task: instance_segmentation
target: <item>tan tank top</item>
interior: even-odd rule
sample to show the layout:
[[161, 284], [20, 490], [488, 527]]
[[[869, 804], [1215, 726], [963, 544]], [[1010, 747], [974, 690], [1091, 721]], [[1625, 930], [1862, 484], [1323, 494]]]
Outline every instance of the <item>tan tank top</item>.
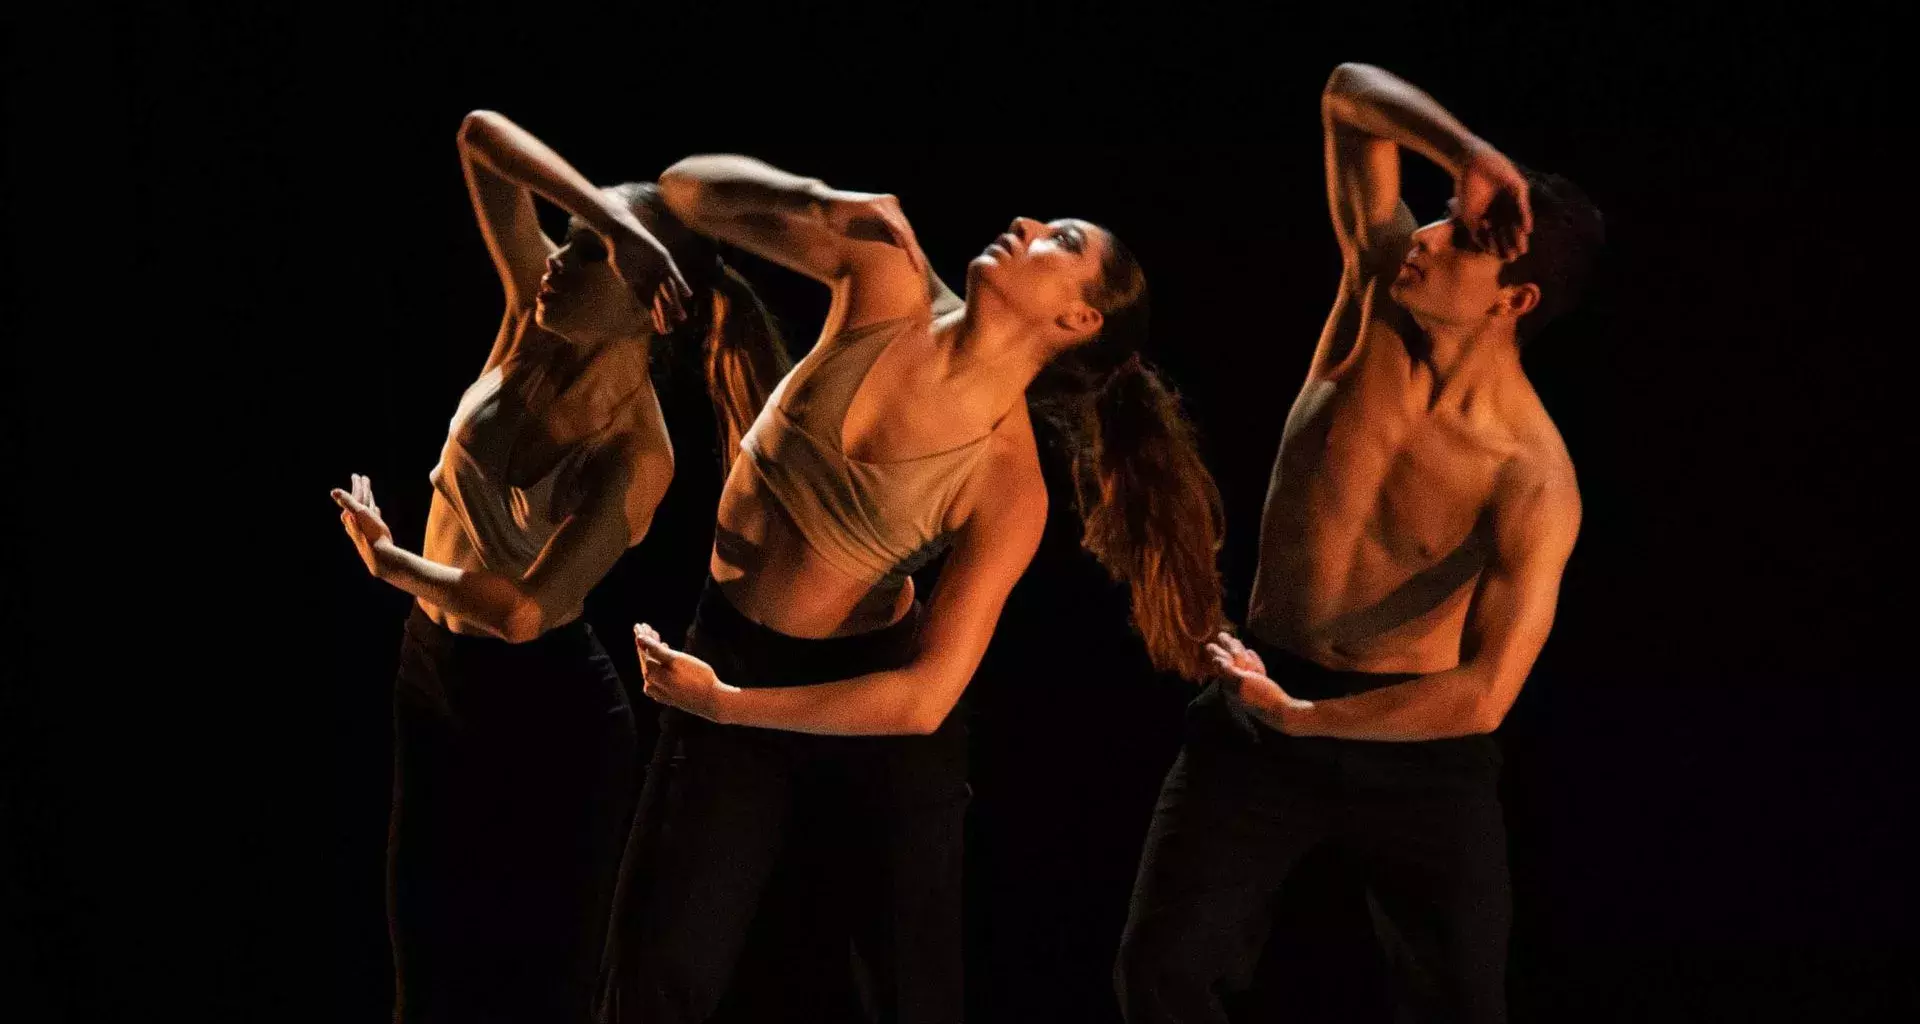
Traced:
[[907, 460], [871, 464], [847, 457], [841, 447], [841, 434], [848, 409], [865, 377], [889, 344], [910, 330], [927, 330], [928, 314], [881, 321], [843, 332], [816, 346], [779, 384], [740, 445], [749, 464], [812, 547], [830, 563], [857, 579], [873, 582], [908, 575], [936, 557], [950, 542], [943, 528], [954, 499], [986, 451], [991, 433], [955, 448]]
[[540, 412], [529, 409], [524, 396], [533, 392], [547, 368], [542, 363], [508, 374], [508, 365], [495, 366], [470, 385], [459, 401], [439, 463], [430, 471], [429, 480], [449, 506], [487, 570], [522, 579], [563, 522], [578, 509], [585, 495], [582, 468], [599, 446], [634, 421], [632, 396], [647, 379], [647, 357], [632, 346], [607, 345], [554, 402], [589, 401], [609, 410], [608, 417], [587, 436], [566, 446], [536, 479], [512, 479], [509, 471], [516, 445], [536, 441], [541, 431]]

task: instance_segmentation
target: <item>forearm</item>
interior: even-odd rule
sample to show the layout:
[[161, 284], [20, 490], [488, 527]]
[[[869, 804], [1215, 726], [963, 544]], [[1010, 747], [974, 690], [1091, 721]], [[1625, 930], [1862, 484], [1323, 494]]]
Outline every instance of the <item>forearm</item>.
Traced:
[[1333, 120], [1367, 135], [1375, 136], [1419, 153], [1456, 176], [1461, 173], [1475, 149], [1486, 145], [1424, 91], [1385, 70], [1365, 64], [1343, 64], [1333, 72], [1323, 94], [1323, 108]]
[[539, 605], [527, 597], [513, 580], [485, 570], [464, 570], [431, 561], [384, 541], [375, 546], [378, 577], [396, 587], [502, 639], [519, 642], [539, 635], [542, 615]]
[[462, 153], [503, 178], [537, 193], [560, 208], [583, 219], [595, 231], [605, 235], [638, 225], [631, 213], [592, 184], [555, 151], [504, 116], [490, 111], [477, 111], [467, 116], [460, 129]]
[[753, 158], [739, 155], [696, 155], [677, 162], [659, 177], [663, 197], [675, 214], [688, 221], [723, 221], [758, 215], [784, 215], [813, 216], [821, 213], [834, 192], [820, 180], [793, 175]]
[[909, 670], [890, 670], [816, 685], [764, 688], [724, 687], [717, 711], [717, 720], [726, 723], [826, 735], [886, 735], [927, 734], [937, 729], [955, 700], [934, 700], [933, 688]]
[[1287, 709], [1255, 708], [1274, 725], [1292, 735], [1380, 741], [1418, 741], [1484, 734], [1497, 727], [1506, 709], [1497, 705], [1495, 689], [1480, 671], [1465, 665], [1349, 697], [1303, 702]]

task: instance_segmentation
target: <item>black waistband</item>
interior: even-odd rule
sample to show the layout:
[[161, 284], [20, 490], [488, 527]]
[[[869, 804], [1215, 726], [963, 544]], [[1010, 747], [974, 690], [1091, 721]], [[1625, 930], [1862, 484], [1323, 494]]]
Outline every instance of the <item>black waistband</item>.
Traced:
[[1241, 640], [1261, 657], [1267, 668], [1267, 675], [1291, 695], [1304, 700], [1331, 699], [1365, 692], [1418, 678], [1419, 673], [1373, 673], [1331, 669], [1291, 651], [1246, 634]]
[[782, 633], [747, 617], [729, 602], [714, 579], [707, 577], [686, 643], [689, 651], [710, 661], [724, 657], [733, 671], [720, 673], [729, 684], [744, 686], [804, 685], [831, 681], [902, 665], [915, 653], [923, 608], [917, 600], [907, 614], [891, 625], [865, 633], [823, 638], [804, 638]]

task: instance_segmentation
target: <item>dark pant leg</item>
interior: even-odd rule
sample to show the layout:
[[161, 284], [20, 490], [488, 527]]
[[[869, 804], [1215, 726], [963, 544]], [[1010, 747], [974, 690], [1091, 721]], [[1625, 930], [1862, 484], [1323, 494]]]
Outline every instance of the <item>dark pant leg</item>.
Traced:
[[1187, 741], [1166, 778], [1147, 836], [1115, 970], [1115, 986], [1124, 1017], [1131, 1024], [1223, 1024], [1227, 1019], [1219, 996], [1222, 986], [1245, 986], [1268, 930], [1274, 897], [1292, 865], [1326, 835], [1327, 821], [1320, 785], [1326, 767], [1316, 756], [1315, 744], [1267, 732], [1255, 743], [1226, 718], [1225, 708], [1205, 703], [1218, 693], [1195, 702]]
[[402, 1021], [588, 1021], [608, 905], [635, 784], [633, 722], [618, 677], [584, 625], [572, 635], [524, 652], [462, 645], [436, 653], [420, 645], [404, 655], [396, 701], [397, 769], [390, 864], [399, 1012]]
[[1405, 1020], [1494, 1024], [1506, 1020], [1505, 969], [1511, 913], [1504, 821], [1496, 790], [1498, 756], [1487, 736], [1411, 744], [1357, 744], [1345, 766], [1348, 811], [1342, 841], [1359, 856], [1381, 940], [1392, 966]]
[[[399, 680], [394, 696], [394, 771], [387, 854], [387, 906], [396, 980], [395, 1021], [400, 1024], [431, 1018], [434, 993], [446, 987], [442, 934], [446, 929], [443, 908], [454, 901], [445, 875], [434, 868], [450, 859], [445, 855], [454, 830], [458, 768], [451, 763], [455, 753], [450, 709], [424, 692], [437, 673], [419, 663], [426, 655], [403, 644]], [[424, 683], [408, 686], [408, 675]]]
[[[501, 767], [497, 827], [503, 836], [500, 878], [493, 883], [500, 900], [498, 956], [491, 967], [514, 997], [515, 1015], [501, 1019], [584, 1022], [591, 1019], [600, 957], [606, 935], [613, 891], [638, 783], [636, 736], [631, 711], [622, 700], [617, 709], [603, 708], [601, 724], [586, 720], [545, 721], [522, 714], [519, 722], [499, 730], [500, 747], [490, 758]], [[618, 692], [618, 677], [601, 655], [607, 689]]]
[[853, 891], [848, 892], [855, 947], [863, 970], [860, 988], [871, 1019], [892, 1024], [958, 1024], [964, 1017], [964, 950], [963, 857], [965, 814], [970, 799], [965, 713], [957, 709], [935, 733], [925, 736], [852, 738], [844, 742], [849, 753], [836, 767], [844, 775], [855, 828], [844, 875], [851, 876]]
[[649, 789], [634, 840], [640, 853], [629, 857], [628, 899], [619, 924], [618, 951], [612, 964], [605, 1018], [625, 1024], [695, 1024], [708, 1018], [720, 1003], [755, 914], [763, 887], [781, 848], [791, 810], [794, 758], [786, 737], [763, 730], [715, 725], [674, 710], [665, 711]]

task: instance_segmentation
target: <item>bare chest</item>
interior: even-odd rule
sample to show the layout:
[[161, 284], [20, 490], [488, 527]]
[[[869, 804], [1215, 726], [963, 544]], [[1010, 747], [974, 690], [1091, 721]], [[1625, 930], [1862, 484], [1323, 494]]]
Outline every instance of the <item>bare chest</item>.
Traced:
[[1475, 425], [1452, 412], [1408, 408], [1404, 390], [1360, 373], [1342, 380], [1309, 380], [1292, 409], [1283, 438], [1274, 481], [1273, 501], [1293, 512], [1300, 540], [1311, 546], [1350, 550], [1365, 545], [1409, 569], [1426, 568], [1467, 544], [1489, 502], [1506, 453], [1497, 433]]

